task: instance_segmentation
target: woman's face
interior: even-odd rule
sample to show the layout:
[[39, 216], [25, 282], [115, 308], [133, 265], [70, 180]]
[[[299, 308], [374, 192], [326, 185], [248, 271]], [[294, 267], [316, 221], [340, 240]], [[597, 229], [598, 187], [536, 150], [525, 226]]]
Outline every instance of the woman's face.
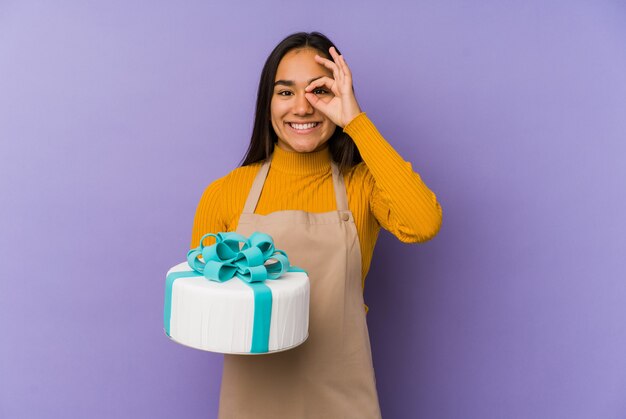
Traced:
[[[323, 76], [328, 76], [332, 78], [332, 72], [314, 59], [315, 54], [323, 55], [313, 48], [290, 50], [282, 59], [277, 69], [274, 89], [271, 101], [271, 120], [273, 128], [278, 138], [278, 146], [287, 151], [303, 153], [317, 151], [325, 147], [326, 143], [335, 131], [336, 125], [320, 111], [314, 108], [305, 96], [305, 87], [313, 80]], [[320, 87], [310, 92], [327, 101], [331, 100], [334, 95], [327, 87]], [[292, 123], [302, 124], [317, 123], [314, 127], [307, 126], [292, 127]]]

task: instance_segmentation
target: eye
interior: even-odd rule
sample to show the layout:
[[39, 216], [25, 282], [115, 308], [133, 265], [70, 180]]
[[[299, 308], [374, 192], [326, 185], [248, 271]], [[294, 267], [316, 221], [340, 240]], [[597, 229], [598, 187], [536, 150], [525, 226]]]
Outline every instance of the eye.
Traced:
[[285, 93], [291, 94], [291, 92], [289, 91], [282, 91], [278, 92], [278, 95], [283, 96], [287, 96], [282, 94]]
[[327, 90], [320, 88], [316, 88], [318, 89], [314, 89], [313, 92], [320, 92], [320, 94], [327, 94], [328, 92]]

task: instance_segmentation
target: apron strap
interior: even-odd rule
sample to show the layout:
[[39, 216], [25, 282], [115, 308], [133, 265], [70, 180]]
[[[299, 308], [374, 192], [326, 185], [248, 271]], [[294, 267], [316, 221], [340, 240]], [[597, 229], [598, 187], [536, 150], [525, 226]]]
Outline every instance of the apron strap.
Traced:
[[266, 160], [258, 171], [250, 190], [243, 211], [245, 213], [253, 214], [257, 205], [263, 186], [266, 177], [269, 170], [270, 164], [273, 156], [273, 152]]
[[338, 166], [331, 158], [331, 169], [333, 180], [333, 185], [335, 193], [336, 202], [336, 206], [338, 211], [348, 211], [347, 194], [343, 175], [344, 174], [340, 173]]
[[[273, 152], [267, 160], [263, 163], [256, 176], [250, 190], [243, 211], [243, 213], [253, 214], [255, 210], [259, 200], [267, 174], [270, 168]], [[343, 175], [339, 170], [335, 162], [331, 158], [331, 170], [333, 181], [333, 186], [335, 193], [336, 205], [338, 211], [344, 211], [348, 210], [347, 195]]]

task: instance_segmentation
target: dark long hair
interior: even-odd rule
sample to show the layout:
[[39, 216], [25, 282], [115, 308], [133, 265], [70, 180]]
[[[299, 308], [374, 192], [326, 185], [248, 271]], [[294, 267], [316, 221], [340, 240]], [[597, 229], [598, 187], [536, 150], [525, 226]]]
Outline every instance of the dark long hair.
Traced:
[[[291, 50], [308, 47], [316, 49], [323, 57], [334, 61], [329, 54], [329, 48], [335, 45], [324, 35], [318, 32], [298, 32], [288, 36], [277, 45], [268, 57], [262, 70], [258, 90], [254, 125], [251, 140], [245, 156], [240, 166], [244, 166], [267, 159], [273, 153], [277, 137], [270, 120], [271, 110], [271, 101], [274, 89], [274, 84], [278, 66], [282, 58]], [[338, 165], [341, 171], [362, 161], [361, 156], [354, 142], [348, 134], [344, 133], [341, 127], [337, 126], [333, 134], [328, 141], [331, 157]], [[335, 47], [339, 55], [339, 50]]]

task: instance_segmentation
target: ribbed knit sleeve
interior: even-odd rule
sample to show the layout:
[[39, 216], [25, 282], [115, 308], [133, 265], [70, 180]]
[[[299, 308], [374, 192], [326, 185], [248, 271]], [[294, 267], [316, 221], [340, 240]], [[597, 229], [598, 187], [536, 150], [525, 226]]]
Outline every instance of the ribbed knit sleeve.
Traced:
[[[221, 192], [222, 185], [226, 177], [222, 177], [214, 181], [207, 187], [202, 195], [195, 214], [190, 248], [194, 248], [198, 246], [201, 237], [207, 233], [214, 233], [227, 231], [226, 217], [222, 210], [222, 201], [227, 198]], [[215, 239], [211, 237], [205, 241], [206, 246], [215, 243]]]
[[411, 163], [404, 160], [382, 136], [364, 111], [362, 112], [344, 127], [344, 131], [353, 139], [371, 175], [370, 179], [372, 190], [370, 197], [370, 209], [381, 226], [393, 234], [401, 241], [407, 243], [423, 242], [434, 237], [440, 229], [442, 218], [442, 209], [436, 198], [435, 194], [427, 187], [418, 174], [413, 171]]

